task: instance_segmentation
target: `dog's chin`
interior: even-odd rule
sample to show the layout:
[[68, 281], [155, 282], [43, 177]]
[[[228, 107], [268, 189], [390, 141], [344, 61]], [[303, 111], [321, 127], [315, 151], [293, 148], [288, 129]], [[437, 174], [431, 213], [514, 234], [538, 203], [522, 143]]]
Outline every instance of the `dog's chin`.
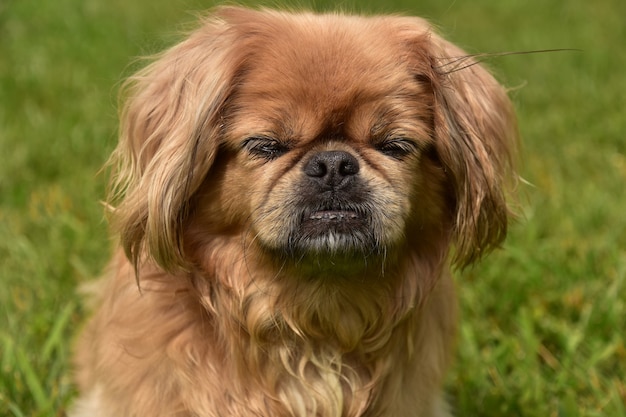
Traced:
[[323, 271], [332, 271], [334, 275], [345, 276], [362, 273], [364, 268], [368, 268], [380, 263], [375, 259], [382, 259], [386, 256], [388, 247], [383, 238], [375, 232], [375, 222], [369, 212], [363, 208], [351, 207], [353, 208], [312, 209], [304, 210], [295, 216], [298, 220], [292, 221], [290, 233], [285, 234], [285, 240], [272, 242], [267, 248], [275, 259], [280, 259], [281, 264], [290, 264], [300, 270], [308, 270], [313, 273]]

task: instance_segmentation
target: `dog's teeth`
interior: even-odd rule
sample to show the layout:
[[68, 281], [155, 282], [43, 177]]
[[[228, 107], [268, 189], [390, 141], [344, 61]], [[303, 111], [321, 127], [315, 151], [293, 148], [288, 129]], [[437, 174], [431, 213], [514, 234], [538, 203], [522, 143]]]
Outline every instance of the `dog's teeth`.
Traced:
[[327, 211], [322, 212], [316, 212], [310, 215], [308, 219], [315, 220], [332, 220], [330, 221], [339, 220], [343, 220], [347, 219], [351, 220], [358, 219], [358, 214], [353, 212]]

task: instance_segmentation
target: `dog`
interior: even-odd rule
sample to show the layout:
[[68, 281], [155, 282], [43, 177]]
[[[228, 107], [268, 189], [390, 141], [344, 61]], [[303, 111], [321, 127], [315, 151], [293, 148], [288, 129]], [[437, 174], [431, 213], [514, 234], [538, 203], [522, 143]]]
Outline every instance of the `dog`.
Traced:
[[120, 141], [112, 157], [110, 220], [120, 242], [98, 291], [98, 305], [77, 342], [76, 377], [80, 394], [70, 414], [75, 417], [170, 416], [226, 417], [341, 416], [443, 417], [452, 415], [442, 387], [455, 344], [457, 303], [450, 269], [468, 267], [503, 242], [512, 216], [510, 197], [515, 181], [516, 119], [506, 91], [477, 60], [440, 36], [427, 21], [414, 17], [322, 14], [224, 7], [213, 10], [183, 41], [163, 53], [129, 79], [122, 91]]

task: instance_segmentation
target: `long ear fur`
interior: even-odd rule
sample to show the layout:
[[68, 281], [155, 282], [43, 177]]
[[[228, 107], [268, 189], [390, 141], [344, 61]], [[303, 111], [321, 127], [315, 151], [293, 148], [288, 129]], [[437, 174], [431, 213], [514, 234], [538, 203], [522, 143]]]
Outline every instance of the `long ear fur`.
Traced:
[[122, 246], [137, 270], [141, 260], [148, 256], [165, 269], [170, 271], [185, 267], [182, 245], [182, 224], [186, 216], [186, 204], [208, 172], [219, 146], [220, 110], [229, 93], [238, 63], [234, 53], [236, 41], [227, 24], [216, 17], [208, 20], [187, 39], [156, 58], [154, 62], [128, 80], [123, 91], [125, 103], [122, 109], [120, 141], [110, 160], [113, 170], [110, 195], [114, 226], [120, 234]]
[[503, 241], [507, 232], [508, 221], [512, 214], [507, 204], [506, 187], [515, 181], [512, 164], [517, 145], [517, 125], [512, 105], [505, 90], [484, 67], [475, 62], [462, 50], [438, 36], [425, 21], [416, 19], [413, 24], [412, 52], [413, 58], [418, 60], [419, 78], [430, 82], [435, 101], [433, 112], [434, 120], [435, 148], [450, 182], [455, 213], [453, 237], [456, 248], [454, 264], [461, 267], [471, 264]]
[[482, 255], [500, 244], [505, 238], [511, 213], [508, 207], [506, 189], [515, 179], [512, 174], [512, 163], [517, 144], [517, 125], [512, 105], [505, 90], [483, 66], [466, 62], [464, 68], [457, 71], [446, 65], [449, 61], [467, 55], [453, 44], [433, 35], [431, 39], [434, 47], [433, 56], [437, 59], [435, 70], [437, 74], [435, 92], [436, 107], [435, 112], [435, 130], [438, 153], [450, 179], [456, 202], [456, 216], [454, 238], [456, 244], [455, 265], [465, 266], [479, 259]]

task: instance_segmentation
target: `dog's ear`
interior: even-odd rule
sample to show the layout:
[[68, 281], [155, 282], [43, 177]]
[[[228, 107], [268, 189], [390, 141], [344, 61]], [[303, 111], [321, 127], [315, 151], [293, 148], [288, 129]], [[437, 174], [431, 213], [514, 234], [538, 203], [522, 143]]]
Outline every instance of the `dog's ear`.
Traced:
[[214, 17], [207, 20], [185, 40], [157, 57], [154, 62], [129, 79], [122, 91], [122, 101], [120, 141], [110, 160], [113, 168], [110, 195], [113, 226], [120, 233], [122, 246], [137, 269], [142, 258], [149, 257], [170, 272], [185, 266], [182, 239], [182, 225], [185, 219], [188, 201], [206, 176], [218, 150], [221, 124], [219, 112], [230, 92], [238, 63], [234, 35], [224, 21]]
[[507, 190], [515, 181], [512, 167], [518, 140], [517, 125], [512, 105], [505, 90], [483, 66], [479, 64], [458, 47], [436, 35], [424, 20], [418, 20], [413, 25], [412, 51], [419, 80], [430, 84], [434, 98], [433, 114], [435, 149], [447, 176], [454, 205], [452, 238], [456, 247], [454, 262], [457, 266], [464, 267], [479, 259], [484, 254], [500, 244], [506, 236], [508, 221], [512, 214], [507, 203]]

